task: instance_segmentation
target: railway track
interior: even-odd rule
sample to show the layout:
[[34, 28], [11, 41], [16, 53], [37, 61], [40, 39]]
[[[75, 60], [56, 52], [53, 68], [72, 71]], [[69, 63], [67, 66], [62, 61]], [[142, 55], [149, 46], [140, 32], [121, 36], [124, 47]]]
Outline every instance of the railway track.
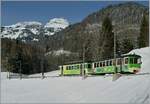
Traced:
[[[93, 77], [103, 77], [103, 78], [107, 77], [111, 77], [114, 75], [112, 74], [107, 74], [103, 75], [89, 75], [84, 77], [86, 78], [90, 77], [88, 78]], [[121, 78], [123, 76], [135, 76], [146, 75], [150, 75], [150, 73], [140, 73], [136, 74], [121, 74]], [[51, 78], [64, 77], [72, 77], [70, 78], [75, 77], [83, 77], [78, 75], [79, 76], [65, 76], [55, 75], [53, 76], [44, 76], [44, 78]], [[26, 75], [22, 76], [22, 79], [27, 79], [38, 78], [38, 79], [43, 77], [41, 76], [29, 76], [27, 75], [25, 76]], [[21, 77], [19, 76], [10, 76], [10, 79], [18, 79]]]

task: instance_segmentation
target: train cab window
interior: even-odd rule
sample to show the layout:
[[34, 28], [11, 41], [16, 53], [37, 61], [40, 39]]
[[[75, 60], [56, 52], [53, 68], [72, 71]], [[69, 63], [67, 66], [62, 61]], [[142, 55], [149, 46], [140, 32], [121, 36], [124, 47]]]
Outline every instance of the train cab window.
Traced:
[[138, 58], [134, 58], [134, 64], [137, 64], [138, 62]]
[[128, 64], [128, 58], [125, 58], [125, 64]]
[[130, 64], [134, 64], [134, 58], [130, 58]]
[[100, 62], [100, 67], [102, 67], [102, 62]]
[[138, 58], [137, 63], [140, 64], [141, 62], [141, 58]]

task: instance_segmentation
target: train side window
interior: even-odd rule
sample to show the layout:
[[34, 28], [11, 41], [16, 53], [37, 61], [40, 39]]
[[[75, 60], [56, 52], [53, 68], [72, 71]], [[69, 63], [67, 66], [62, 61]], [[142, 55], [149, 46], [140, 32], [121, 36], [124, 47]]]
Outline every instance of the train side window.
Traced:
[[66, 70], [68, 70], [68, 66], [66, 66]]
[[112, 60], [110, 60], [110, 66], [112, 66]]
[[107, 66], [110, 66], [110, 61], [108, 60], [107, 62]]
[[91, 64], [88, 64], [88, 68], [91, 68]]
[[128, 58], [125, 58], [125, 64], [128, 64]]
[[121, 59], [117, 59], [117, 65], [120, 65], [121, 63]]
[[70, 66], [68, 66], [68, 70], [70, 70]]
[[97, 63], [97, 67], [99, 67], [99, 63]]
[[77, 65], [77, 69], [79, 69], [79, 65]]
[[116, 66], [116, 62], [114, 58], [112, 61], [114, 66], [115, 64]]
[[78, 65], [77, 64], [75, 68], [78, 69]]
[[73, 65], [73, 69], [76, 69], [76, 64], [74, 67]]
[[108, 66], [108, 61], [105, 61], [105, 66]]
[[82, 69], [82, 63], [80, 66], [80, 69]]
[[73, 69], [76, 69], [76, 65], [75, 65]]
[[69, 70], [69, 68], [70, 67], [66, 66], [66, 70]]
[[100, 67], [102, 67], [102, 62], [100, 62]]
[[73, 69], [76, 69], [76, 65], [75, 66], [74, 64]]
[[94, 63], [94, 68], [96, 68], [96, 63]]
[[103, 63], [103, 67], [105, 67], [105, 60]]

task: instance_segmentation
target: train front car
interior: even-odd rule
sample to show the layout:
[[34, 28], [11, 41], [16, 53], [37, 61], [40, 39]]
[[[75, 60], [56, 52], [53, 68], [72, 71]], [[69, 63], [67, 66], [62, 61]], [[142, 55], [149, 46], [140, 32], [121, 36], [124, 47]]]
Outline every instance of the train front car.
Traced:
[[124, 72], [127, 73], [125, 72], [130, 73], [135, 73], [139, 72], [141, 68], [141, 63], [142, 65], [141, 60], [141, 56], [134, 54], [130, 54], [128, 55], [124, 55], [123, 57], [124, 61], [124, 65], [122, 65], [122, 72]]

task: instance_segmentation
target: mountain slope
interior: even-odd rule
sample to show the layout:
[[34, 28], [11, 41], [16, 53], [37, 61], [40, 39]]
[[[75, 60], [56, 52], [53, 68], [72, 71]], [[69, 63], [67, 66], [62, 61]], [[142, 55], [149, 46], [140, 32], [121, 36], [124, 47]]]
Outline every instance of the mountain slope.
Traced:
[[[126, 53], [124, 51], [124, 46], [125, 40], [129, 40], [130, 44], [133, 45], [133, 48], [137, 48], [138, 46], [138, 42], [137, 38], [139, 37], [141, 21], [144, 13], [145, 14], [146, 14], [148, 20], [148, 7], [146, 7], [142, 5], [135, 2], [126, 2], [126, 3], [114, 5], [109, 6], [93, 13], [88, 16], [82, 21], [79, 23], [78, 23], [71, 25], [65, 29], [48, 39], [46, 39], [46, 41], [50, 41], [46, 44], [50, 47], [56, 49], [61, 49], [62, 47], [66, 50], [72, 51], [73, 52], [77, 52], [80, 54], [82, 54], [83, 48], [83, 44], [87, 41], [85, 40], [90, 40], [91, 44], [89, 44], [89, 47], [93, 47], [91, 49], [91, 51], [95, 52], [92, 54], [96, 54], [98, 48], [99, 45], [101, 51], [105, 51], [104, 48], [106, 48], [97, 44], [100, 42], [104, 42], [107, 40], [103, 40], [102, 32], [101, 30], [103, 19], [107, 16], [112, 20], [113, 30], [113, 31], [117, 38], [118, 43], [121, 48], [122, 53]], [[128, 51], [129, 52], [131, 49], [128, 50]], [[98, 56], [96, 55], [93, 57]]]

